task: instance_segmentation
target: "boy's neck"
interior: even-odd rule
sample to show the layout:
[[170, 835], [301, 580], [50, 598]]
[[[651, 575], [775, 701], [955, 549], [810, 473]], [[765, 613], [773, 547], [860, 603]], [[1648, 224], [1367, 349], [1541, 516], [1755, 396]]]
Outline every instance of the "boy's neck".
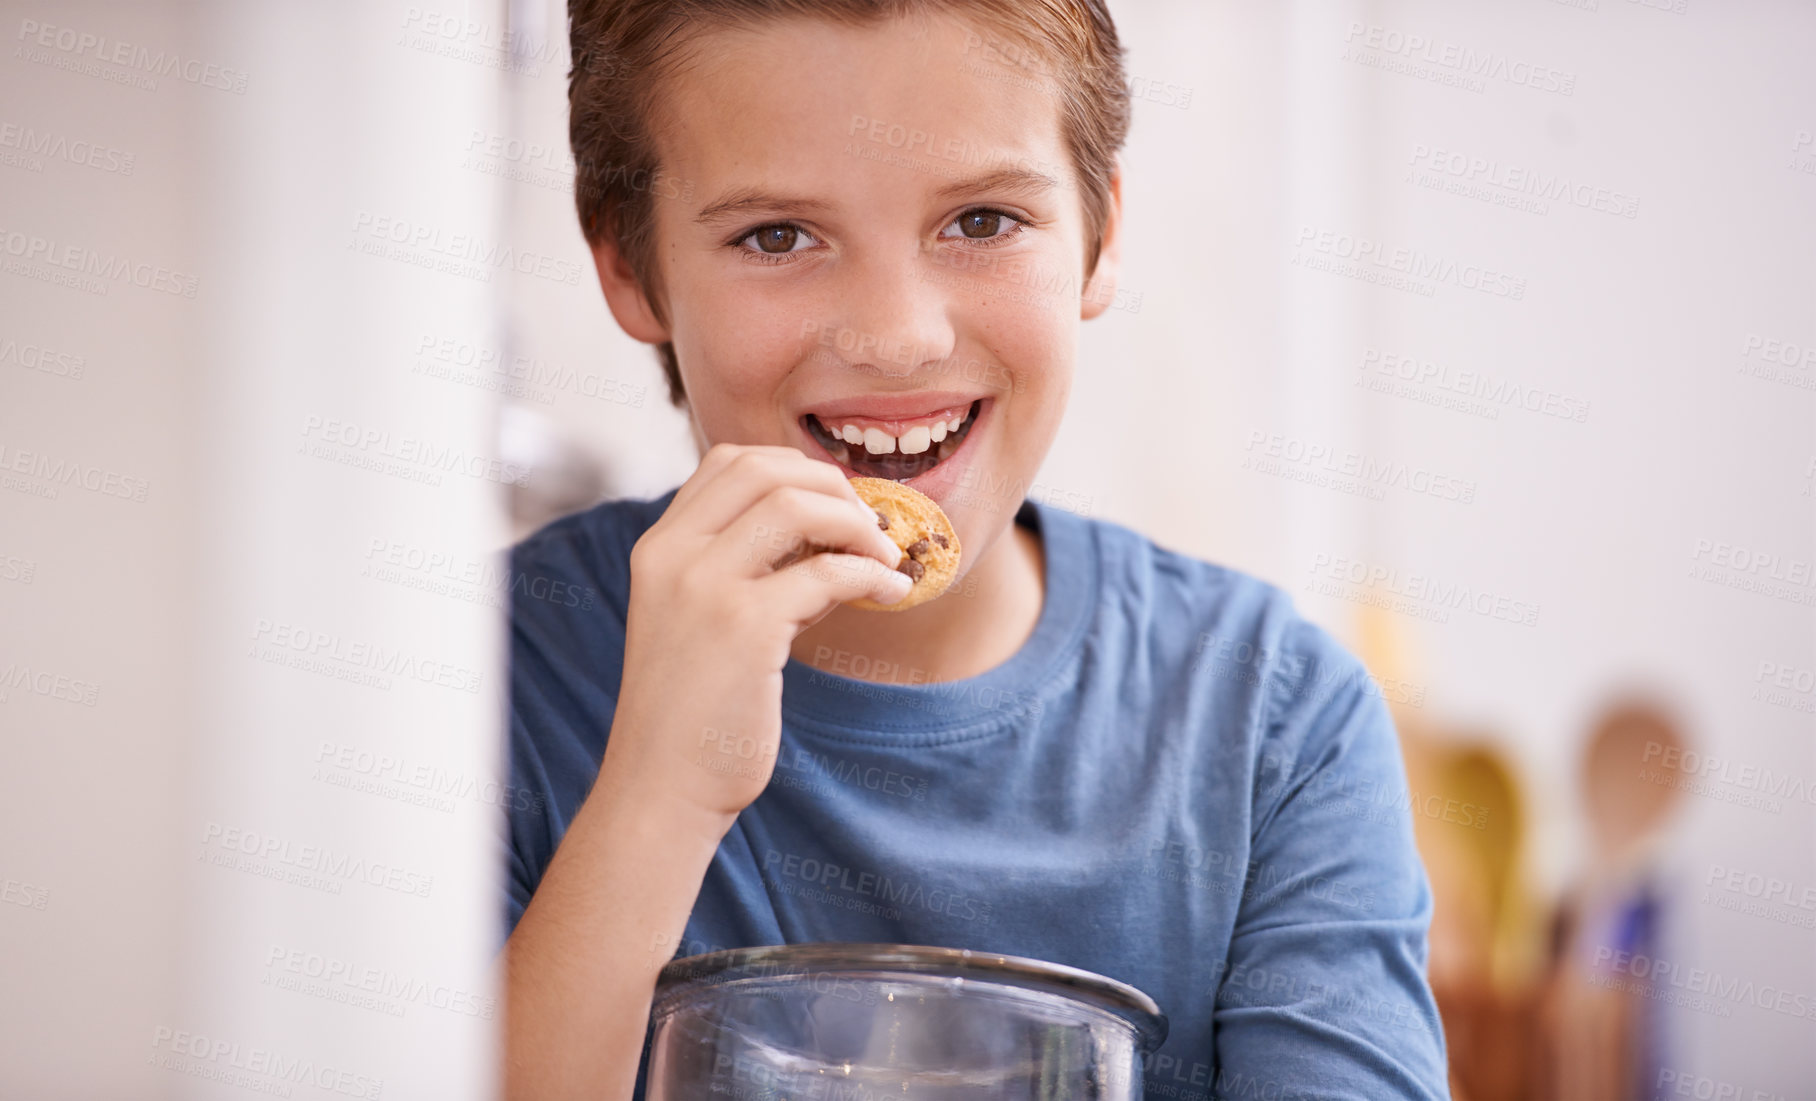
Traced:
[[793, 659], [832, 673], [857, 679], [900, 684], [953, 681], [979, 675], [1012, 658], [1032, 633], [1041, 613], [1045, 591], [1045, 566], [1040, 535], [1013, 522], [1005, 533], [947, 594], [916, 609], [901, 613], [868, 612], [840, 606], [796, 638], [790, 651]]

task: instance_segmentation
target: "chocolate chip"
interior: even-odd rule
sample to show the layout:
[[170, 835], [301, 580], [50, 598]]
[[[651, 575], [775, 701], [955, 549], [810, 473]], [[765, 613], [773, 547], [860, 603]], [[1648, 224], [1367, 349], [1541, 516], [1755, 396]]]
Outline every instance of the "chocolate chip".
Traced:
[[889, 523], [886, 516], [878, 510], [872, 510], [876, 512], [879, 529], [887, 531], [889, 527]]
[[918, 561], [921, 555], [928, 551], [931, 545], [928, 539], [922, 538], [909, 545], [904, 551], [909, 557]]
[[918, 582], [923, 576], [926, 568], [919, 562], [911, 558], [904, 558], [897, 568], [901, 572]]
[[949, 540], [943, 534], [935, 533], [932, 536], [933, 541], [943, 549], [949, 547]]

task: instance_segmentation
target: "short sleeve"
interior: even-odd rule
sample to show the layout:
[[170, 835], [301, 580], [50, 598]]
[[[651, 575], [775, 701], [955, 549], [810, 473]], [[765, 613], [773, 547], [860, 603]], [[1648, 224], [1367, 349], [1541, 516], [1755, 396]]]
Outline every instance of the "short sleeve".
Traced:
[[1339, 1099], [1448, 1098], [1444, 1038], [1425, 972], [1432, 897], [1414, 842], [1404, 769], [1392, 720], [1374, 683], [1359, 662], [1316, 626], [1296, 619], [1287, 629], [1268, 685], [1256, 777], [1251, 859], [1214, 1010], [1217, 1096]]
[[505, 790], [512, 797], [506, 800], [498, 839], [501, 852], [503, 903], [503, 922], [498, 941], [500, 951], [520, 921], [534, 891], [537, 879], [518, 845], [529, 825], [521, 816], [525, 811], [540, 810], [539, 799], [532, 794], [528, 798], [520, 797], [529, 790], [519, 784], [528, 772], [515, 761], [520, 747], [530, 745], [521, 730], [521, 718], [512, 714], [509, 734], [512, 746], [511, 785]]
[[[507, 800], [498, 850], [502, 864], [501, 947], [517, 926], [567, 829], [595, 780], [616, 703], [622, 666], [629, 544], [643, 528], [613, 522], [623, 510], [644, 508], [645, 502], [613, 504], [551, 524], [512, 551], [508, 579], [511, 598]], [[590, 525], [597, 522], [611, 538], [595, 538]]]

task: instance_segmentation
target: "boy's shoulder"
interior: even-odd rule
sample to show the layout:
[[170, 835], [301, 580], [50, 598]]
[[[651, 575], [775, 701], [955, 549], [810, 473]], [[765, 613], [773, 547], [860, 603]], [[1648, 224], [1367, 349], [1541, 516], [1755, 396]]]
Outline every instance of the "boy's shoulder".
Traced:
[[614, 498], [551, 521], [516, 543], [510, 550], [513, 571], [528, 573], [535, 569], [594, 574], [624, 563], [632, 546], [664, 513], [678, 490], [670, 490], [658, 496]]
[[1253, 575], [1162, 546], [1135, 530], [1104, 520], [1084, 520], [1098, 545], [1106, 570], [1099, 599], [1107, 604], [1098, 621], [1114, 623], [1144, 648], [1149, 679], [1174, 681], [1210, 713], [1249, 715], [1247, 750], [1253, 766], [1276, 785], [1338, 751], [1370, 756], [1397, 753], [1386, 708], [1387, 689], [1373, 678], [1364, 663], [1329, 631], [1305, 615], [1287, 590]]
[[511, 621], [520, 635], [527, 631], [555, 646], [592, 645], [619, 632], [627, 613], [630, 583], [629, 557], [632, 546], [664, 512], [675, 491], [657, 497], [612, 499], [549, 522], [510, 548], [508, 570]]
[[1309, 674], [1327, 679], [1360, 675], [1363, 664], [1327, 630], [1306, 616], [1287, 589], [1247, 572], [1162, 545], [1144, 533], [1109, 519], [1062, 513], [1054, 522], [1079, 524], [1095, 543], [1101, 568], [1098, 600], [1175, 654], [1183, 644], [1195, 669], [1211, 676], [1260, 683], [1264, 678], [1290, 690]]

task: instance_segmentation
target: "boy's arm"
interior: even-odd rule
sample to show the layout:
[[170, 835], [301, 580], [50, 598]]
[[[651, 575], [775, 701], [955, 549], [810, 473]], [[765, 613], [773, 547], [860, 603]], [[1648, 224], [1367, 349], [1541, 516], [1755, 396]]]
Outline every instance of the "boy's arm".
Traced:
[[609, 743], [596, 784], [575, 817], [506, 946], [506, 1096], [511, 1098], [594, 1097], [632, 1097], [656, 978], [676, 947], [726, 823], [679, 800], [626, 781]]
[[1362, 666], [1314, 626], [1296, 624], [1283, 652], [1287, 656], [1269, 686], [1268, 725], [1263, 734], [1248, 877], [1217, 993], [1214, 1097], [1342, 1098], [1446, 1098], [1448, 1093], [1442, 1026], [1424, 973], [1432, 896], [1413, 839], [1404, 772], [1390, 716]]
[[[779, 742], [782, 675], [796, 634], [841, 602], [866, 596], [883, 602], [900, 601], [913, 582], [894, 568], [903, 555], [839, 471], [791, 449], [721, 445], [714, 447], [626, 556], [628, 591], [621, 620], [610, 624], [535, 600], [514, 603], [512, 656], [513, 768], [528, 790], [552, 800], [558, 783], [578, 808], [563, 830], [558, 814], [514, 816], [508, 905], [514, 912], [529, 890], [526, 843], [546, 824], [556, 848], [505, 946], [505, 1085], [508, 1098], [583, 1097], [620, 1101], [633, 1097], [656, 975], [674, 952], [719, 842], [739, 814], [766, 787]], [[570, 575], [614, 567], [611, 554], [582, 548], [556, 572]], [[596, 772], [581, 731], [607, 711], [611, 725]], [[796, 545], [839, 548], [796, 561], [785, 554]], [[615, 699], [604, 697], [614, 663], [621, 668]], [[591, 780], [582, 802], [571, 785]], [[738, 751], [748, 742], [757, 749], [750, 762]]]

